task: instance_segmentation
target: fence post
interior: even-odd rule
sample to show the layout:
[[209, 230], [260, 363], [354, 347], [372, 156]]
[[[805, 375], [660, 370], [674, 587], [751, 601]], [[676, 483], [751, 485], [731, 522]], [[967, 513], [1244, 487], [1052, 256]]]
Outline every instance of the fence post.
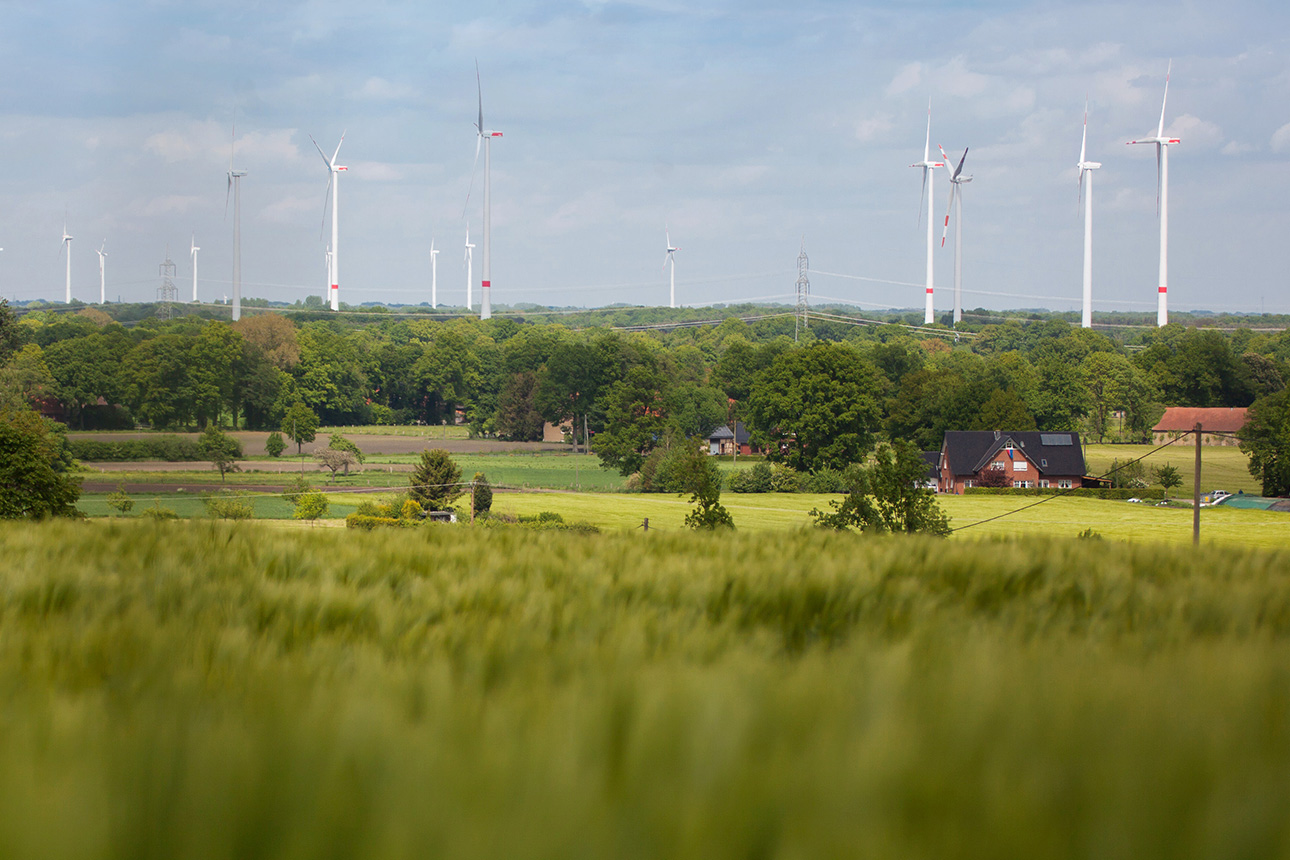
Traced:
[[1194, 425], [1195, 444], [1194, 484], [1193, 495], [1193, 544], [1198, 547], [1200, 540], [1200, 509], [1202, 461], [1201, 443], [1202, 433], [1202, 426], [1199, 422]]

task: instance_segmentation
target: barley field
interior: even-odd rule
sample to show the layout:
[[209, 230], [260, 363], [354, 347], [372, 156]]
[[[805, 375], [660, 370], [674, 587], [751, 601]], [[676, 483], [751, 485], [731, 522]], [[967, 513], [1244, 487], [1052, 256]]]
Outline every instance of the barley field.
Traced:
[[1290, 856], [1290, 552], [1045, 539], [953, 541], [789, 532], [711, 536], [660, 532], [600, 535], [429, 527], [405, 532], [287, 531], [259, 523], [114, 521], [2, 525], [0, 530], [0, 855], [9, 858], [820, 858], [1176, 858]]

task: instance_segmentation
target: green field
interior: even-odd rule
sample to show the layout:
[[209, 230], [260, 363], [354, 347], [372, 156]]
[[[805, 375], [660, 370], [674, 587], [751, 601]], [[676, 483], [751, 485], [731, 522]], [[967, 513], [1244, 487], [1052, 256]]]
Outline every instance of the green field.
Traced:
[[357, 426], [336, 426], [318, 427], [317, 434], [321, 436], [336, 433], [346, 435], [374, 435], [422, 438], [433, 440], [465, 440], [471, 438], [468, 426], [443, 425], [359, 425]]
[[1280, 857], [1290, 850], [1290, 553], [1066, 540], [963, 542], [824, 534], [575, 534], [430, 528], [414, 532], [280, 531], [269, 524], [105, 522], [5, 524], [0, 535], [0, 851], [5, 857], [92, 858], [665, 858], [1122, 858]]
[[[1248, 458], [1238, 447], [1222, 446], [1202, 446], [1202, 468], [1201, 489], [1203, 494], [1219, 488], [1234, 494], [1242, 490], [1247, 494], [1259, 494], [1262, 484], [1248, 472]], [[1171, 496], [1192, 498], [1195, 447], [1184, 440], [1149, 456], [1144, 462], [1149, 471], [1168, 463], [1178, 468], [1183, 484], [1171, 491]], [[1133, 459], [1150, 454], [1158, 445], [1085, 445], [1085, 456], [1089, 474], [1097, 476], [1108, 473], [1113, 461]], [[1154, 483], [1154, 475], [1149, 474], [1148, 479]]]

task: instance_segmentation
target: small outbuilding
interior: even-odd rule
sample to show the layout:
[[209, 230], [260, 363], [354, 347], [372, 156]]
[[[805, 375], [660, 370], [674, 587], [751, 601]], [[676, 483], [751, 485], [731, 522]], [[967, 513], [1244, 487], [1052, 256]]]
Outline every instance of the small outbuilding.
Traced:
[[742, 422], [736, 421], [733, 430], [729, 427], [724, 425], [719, 426], [708, 435], [709, 455], [730, 455], [736, 453], [744, 455], [754, 453], [750, 435]]

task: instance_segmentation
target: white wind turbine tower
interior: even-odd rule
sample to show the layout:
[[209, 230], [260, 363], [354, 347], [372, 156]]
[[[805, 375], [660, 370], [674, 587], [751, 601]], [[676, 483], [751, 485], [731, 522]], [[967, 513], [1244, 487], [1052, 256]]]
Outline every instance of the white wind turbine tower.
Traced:
[[927, 128], [927, 134], [925, 142], [924, 159], [910, 167], [920, 167], [923, 171], [923, 190], [920, 195], [920, 203], [919, 218], [921, 223], [924, 197], [928, 202], [927, 244], [926, 257], [926, 299], [924, 325], [931, 324], [934, 320], [933, 297], [933, 267], [934, 229], [930, 209], [933, 193], [934, 168], [943, 166], [943, 162], [934, 162], [930, 160], [930, 130], [931, 106], [929, 100]]
[[477, 245], [470, 243], [469, 225], [467, 225], [464, 262], [467, 270], [466, 289], [466, 305], [467, 311], [472, 310], [473, 298], [472, 292], [473, 284], [473, 250]]
[[70, 254], [70, 248], [73, 237], [67, 231], [65, 222], [62, 238], [62, 249], [66, 255], [66, 280], [65, 303], [70, 304], [71, 300]]
[[190, 249], [190, 255], [192, 262], [193, 286], [193, 293], [192, 300], [195, 304], [198, 300], [197, 275], [197, 259], [196, 255], [201, 247], [195, 245], [195, 232], [191, 238]]
[[[477, 122], [475, 126], [477, 133], [477, 147], [474, 165], [477, 167], [481, 143], [485, 154], [485, 165], [483, 195], [483, 222], [481, 298], [480, 319], [491, 319], [491, 214], [490, 210], [491, 182], [491, 139], [503, 137], [503, 132], [492, 130], [485, 130], [482, 109], [482, 85], [476, 60], [478, 101], [479, 109]], [[472, 168], [472, 188], [475, 168]]]
[[1171, 65], [1171, 60], [1167, 69], [1164, 95], [1161, 114], [1155, 137], [1129, 141], [1128, 145], [1153, 143], [1156, 145], [1158, 168], [1158, 208], [1160, 231], [1158, 305], [1158, 326], [1167, 325], [1168, 247], [1168, 146], [1182, 142], [1177, 138], [1169, 138], [1164, 136], [1164, 119]]
[[106, 256], [105, 248], [106, 240], [104, 240], [97, 252], [99, 258], [100, 280], [100, 304], [106, 304], [105, 287], [105, 260]]
[[681, 248], [673, 246], [670, 241], [670, 230], [665, 226], [665, 232], [666, 248], [664, 266], [666, 269], [671, 263], [670, 280], [670, 299], [669, 308], [676, 308], [675, 293], [675, 259], [674, 254]]
[[[961, 322], [962, 316], [961, 284], [962, 262], [962, 184], [972, 181], [972, 176], [962, 176], [962, 171], [968, 149], [966, 148], [958, 164], [950, 174], [951, 192], [943, 232], [941, 247], [944, 248], [951, 212], [954, 211], [956, 231], [954, 285], [954, 299], [953, 322], [956, 326]], [[938, 146], [948, 171], [950, 160], [942, 148]]]
[[331, 242], [329, 304], [332, 311], [339, 311], [338, 246], [339, 242], [338, 223], [338, 188], [339, 172], [347, 171], [347, 167], [338, 165], [336, 159], [346, 134], [343, 132], [332, 158], [328, 158], [314, 139], [310, 136], [328, 169], [329, 173], [328, 190], [331, 196]]
[[1091, 328], [1092, 300], [1092, 171], [1101, 167], [1101, 163], [1086, 161], [1086, 150], [1088, 104], [1086, 97], [1086, 107], [1084, 117], [1084, 125], [1080, 156], [1078, 165], [1080, 194], [1084, 208], [1083, 292], [1082, 319], [1082, 328]]
[[233, 198], [234, 221], [233, 274], [232, 281], [233, 296], [231, 314], [232, 321], [239, 321], [241, 313], [241, 243], [240, 220], [240, 179], [246, 175], [246, 171], [237, 170], [234, 166], [235, 136], [235, 126], [231, 133], [230, 156], [230, 165], [226, 190], [226, 217], [227, 213], [229, 193]]
[[432, 294], [431, 298], [432, 310], [437, 308], [437, 255], [441, 252], [434, 247], [434, 239], [432, 238], [430, 252], [432, 267]]

